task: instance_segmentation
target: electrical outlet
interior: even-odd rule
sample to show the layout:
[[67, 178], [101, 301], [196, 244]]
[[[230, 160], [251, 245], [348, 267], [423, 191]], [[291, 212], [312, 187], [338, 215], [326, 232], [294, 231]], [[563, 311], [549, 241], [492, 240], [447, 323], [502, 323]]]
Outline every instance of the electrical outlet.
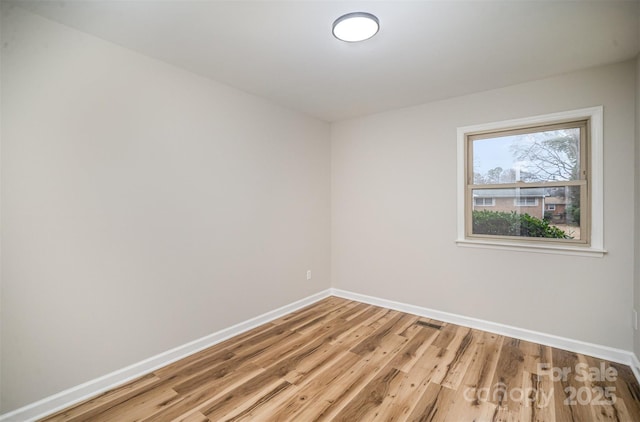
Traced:
[[306, 277], [307, 280], [311, 280], [312, 276], [311, 274], [311, 270], [307, 270]]
[[633, 322], [634, 330], [638, 330], [638, 313], [634, 308], [633, 313]]

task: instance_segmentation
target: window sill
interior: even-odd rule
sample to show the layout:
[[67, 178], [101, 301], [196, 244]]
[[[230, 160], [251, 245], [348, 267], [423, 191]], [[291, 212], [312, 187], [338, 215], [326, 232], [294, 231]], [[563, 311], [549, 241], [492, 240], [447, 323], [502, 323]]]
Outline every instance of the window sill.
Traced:
[[578, 256], [597, 257], [601, 258], [608, 252], [602, 249], [584, 246], [585, 247], [562, 245], [538, 245], [527, 243], [509, 242], [491, 241], [479, 240], [459, 239], [455, 241], [458, 246], [476, 248], [480, 248], [527, 252]]

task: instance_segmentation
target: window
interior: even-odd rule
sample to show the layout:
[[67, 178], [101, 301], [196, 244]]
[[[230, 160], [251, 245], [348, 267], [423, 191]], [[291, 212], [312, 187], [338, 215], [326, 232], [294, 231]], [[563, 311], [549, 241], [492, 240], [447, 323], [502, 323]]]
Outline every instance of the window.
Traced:
[[[509, 206], [507, 202], [499, 211], [477, 211], [468, 206], [466, 237], [482, 237], [523, 238], [569, 243], [589, 243], [588, 228], [589, 215], [585, 200], [588, 196], [588, 170], [586, 165], [588, 145], [588, 119], [553, 124], [529, 126], [477, 133], [466, 134], [467, 164], [467, 195], [481, 195], [485, 192], [513, 198]], [[553, 195], [563, 196], [568, 205], [568, 217], [564, 224], [545, 222], [542, 210], [538, 208], [540, 198]]]
[[495, 200], [494, 198], [482, 197], [477, 197], [475, 198], [474, 199], [474, 205], [478, 207], [487, 206], [495, 206]]
[[[561, 251], [574, 254], [603, 254], [602, 233], [602, 107], [461, 128], [458, 129], [458, 243], [464, 246], [499, 246], [503, 249], [533, 248], [549, 252]], [[552, 215], [544, 211], [556, 211], [556, 204], [562, 204], [561, 212]]]
[[538, 204], [538, 198], [534, 197], [517, 197], [514, 201], [514, 205], [517, 206], [537, 206]]

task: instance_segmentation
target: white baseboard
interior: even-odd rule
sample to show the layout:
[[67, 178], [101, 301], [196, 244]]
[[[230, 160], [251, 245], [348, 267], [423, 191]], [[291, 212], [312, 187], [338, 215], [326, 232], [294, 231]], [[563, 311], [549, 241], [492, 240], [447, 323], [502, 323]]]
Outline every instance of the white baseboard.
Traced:
[[0, 416], [0, 422], [30, 422], [48, 415], [102, 393], [171, 363], [242, 333], [330, 296], [334, 296], [434, 319], [463, 326], [542, 344], [628, 365], [640, 383], [640, 362], [634, 353], [628, 351], [506, 325], [455, 314], [338, 289], [331, 288], [305, 298], [173, 349], [88, 382], [66, 390]]
[[640, 363], [634, 353], [624, 350], [544, 333], [538, 332], [474, 318], [403, 303], [338, 289], [330, 289], [331, 295], [400, 311], [459, 325], [541, 344], [631, 366], [640, 384]]
[[235, 336], [330, 296], [330, 290], [328, 289], [261, 315], [180, 346], [124, 368], [50, 396], [0, 416], [0, 422], [28, 422], [33, 421], [95, 396], [162, 367]]
[[631, 368], [635, 376], [639, 383], [640, 383], [640, 362], [637, 357], [635, 353], [632, 353], [632, 361], [629, 365]]

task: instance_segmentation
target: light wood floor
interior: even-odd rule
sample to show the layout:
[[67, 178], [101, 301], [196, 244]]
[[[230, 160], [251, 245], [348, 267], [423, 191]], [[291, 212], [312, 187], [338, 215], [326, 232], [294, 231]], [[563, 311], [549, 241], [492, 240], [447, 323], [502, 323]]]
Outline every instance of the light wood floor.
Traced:
[[[640, 421], [640, 389], [629, 367], [557, 349], [334, 297], [322, 301], [226, 341], [50, 417], [47, 421], [246, 421], [454, 421]], [[581, 380], [582, 366], [608, 369], [609, 382], [600, 378]], [[570, 369], [565, 379], [555, 380], [537, 364]]]

